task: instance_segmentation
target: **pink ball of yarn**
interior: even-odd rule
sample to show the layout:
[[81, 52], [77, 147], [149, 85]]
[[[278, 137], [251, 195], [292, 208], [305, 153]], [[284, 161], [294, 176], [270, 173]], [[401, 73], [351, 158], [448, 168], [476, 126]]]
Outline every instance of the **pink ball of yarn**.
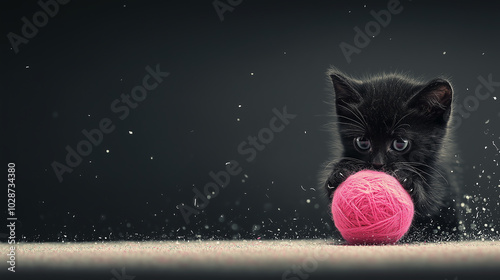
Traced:
[[332, 215], [335, 225], [348, 244], [393, 244], [400, 240], [408, 231], [414, 215], [414, 206], [411, 197], [395, 178], [385, 173], [371, 170], [363, 170], [348, 177], [335, 191], [333, 195], [332, 206]]

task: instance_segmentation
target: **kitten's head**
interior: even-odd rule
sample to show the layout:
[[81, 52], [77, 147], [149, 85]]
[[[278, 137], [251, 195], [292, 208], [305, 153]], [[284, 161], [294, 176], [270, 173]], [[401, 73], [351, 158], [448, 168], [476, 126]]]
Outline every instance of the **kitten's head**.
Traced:
[[[447, 128], [451, 113], [453, 89], [450, 83], [445, 79], [439, 78], [426, 82], [421, 82], [400, 74], [384, 74], [367, 78], [362, 80], [354, 79], [336, 70], [332, 70], [328, 73], [332, 81], [335, 95], [334, 103], [336, 111], [339, 134], [343, 148], [343, 157], [361, 160], [366, 168], [383, 171], [393, 175], [401, 181], [420, 175], [426, 177], [427, 170], [431, 170], [438, 159], [446, 134]], [[437, 190], [428, 190], [424, 189], [412, 194], [419, 201], [426, 200], [428, 196], [436, 196]], [[415, 190], [408, 190], [411, 194]]]

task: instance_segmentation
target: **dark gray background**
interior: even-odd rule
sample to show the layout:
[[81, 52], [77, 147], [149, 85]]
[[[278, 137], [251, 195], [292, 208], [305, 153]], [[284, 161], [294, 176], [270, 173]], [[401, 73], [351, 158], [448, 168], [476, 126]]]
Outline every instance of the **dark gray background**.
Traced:
[[[355, 76], [385, 71], [404, 71], [427, 80], [443, 74], [452, 79], [458, 104], [474, 93], [479, 77], [492, 75], [494, 81], [500, 81], [499, 59], [500, 53], [498, 6], [491, 1], [401, 1], [403, 9], [367, 46], [348, 63], [339, 48], [341, 42], [352, 44], [356, 26], [362, 28], [373, 19], [369, 11], [386, 9], [386, 1], [244, 1], [220, 20], [211, 1], [73, 1], [61, 7], [59, 13], [15, 54], [7, 38], [9, 31], [20, 35], [23, 15], [30, 19], [40, 8], [36, 1], [3, 1], [0, 5], [1, 20], [2, 164], [6, 171], [8, 162], [16, 162], [18, 232], [26, 240], [60, 240], [236, 238], [301, 238], [330, 236], [333, 230], [328, 208], [322, 201], [317, 184], [317, 174], [321, 164], [328, 158], [328, 132], [324, 130], [328, 110], [325, 71], [331, 64]], [[468, 194], [473, 237], [484, 238], [498, 234], [500, 193], [498, 167], [499, 125], [500, 86], [462, 123], [455, 140], [462, 150], [455, 152], [464, 162], [464, 191]], [[100, 119], [110, 117], [116, 127], [88, 157], [59, 183], [51, 167], [53, 161], [64, 162], [66, 145], [74, 147], [83, 137], [80, 130], [96, 128]], [[185, 224], [176, 206], [182, 203], [193, 205], [193, 185], [200, 189], [211, 180], [208, 173], [223, 170], [228, 160], [237, 160], [244, 170], [198, 215], [192, 216], [190, 225]], [[141, 83], [147, 65], [157, 65], [171, 75], [122, 121], [110, 109], [111, 102]], [[238, 144], [268, 125], [274, 107], [280, 110], [284, 106], [296, 116], [251, 163], [237, 151]]]

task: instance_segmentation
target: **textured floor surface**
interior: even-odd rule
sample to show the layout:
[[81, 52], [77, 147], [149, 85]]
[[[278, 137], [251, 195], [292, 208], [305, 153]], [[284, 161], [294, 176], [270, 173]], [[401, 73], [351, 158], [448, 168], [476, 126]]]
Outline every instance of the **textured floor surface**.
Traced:
[[[323, 240], [275, 241], [248, 240], [250, 241], [189, 241], [81, 243], [30, 243], [18, 245], [16, 253], [16, 273], [7, 272], [6, 262], [2, 261], [3, 268], [0, 274], [0, 279], [87, 279], [127, 280], [156, 279], [294, 279], [444, 279], [451, 280], [474, 279], [500, 279], [500, 241], [478, 241], [464, 242], [403, 244], [386, 246], [346, 246]], [[2, 243], [0, 249], [5, 261], [10, 245]]]

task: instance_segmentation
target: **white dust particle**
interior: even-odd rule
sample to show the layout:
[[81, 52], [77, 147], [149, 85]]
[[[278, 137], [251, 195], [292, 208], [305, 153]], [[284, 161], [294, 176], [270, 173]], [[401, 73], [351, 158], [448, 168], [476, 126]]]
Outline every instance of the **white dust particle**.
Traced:
[[108, 149], [107, 148], [106, 153], [109, 153], [111, 151]]
[[29, 69], [31, 67], [28, 65], [26, 65], [26, 69]]
[[311, 201], [312, 200], [308, 199], [307, 198], [306, 203], [310, 203]]
[[243, 106], [240, 104], [237, 106], [240, 108]]
[[240, 118], [237, 118], [238, 123], [240, 120]]
[[443, 54], [444, 56], [446, 53], [446, 51], [444, 51]]
[[133, 133], [133, 131], [128, 131], [128, 132], [131, 136]]
[[489, 119], [485, 121], [485, 124], [488, 124], [490, 120]]
[[252, 76], [255, 74], [253, 72], [249, 74]]
[[150, 159], [153, 160], [153, 156], [151, 156]]
[[499, 150], [499, 149], [496, 145], [494, 141], [492, 141], [493, 146], [497, 149], [498, 152]]
[[497, 100], [497, 97], [493, 97], [494, 100]]

